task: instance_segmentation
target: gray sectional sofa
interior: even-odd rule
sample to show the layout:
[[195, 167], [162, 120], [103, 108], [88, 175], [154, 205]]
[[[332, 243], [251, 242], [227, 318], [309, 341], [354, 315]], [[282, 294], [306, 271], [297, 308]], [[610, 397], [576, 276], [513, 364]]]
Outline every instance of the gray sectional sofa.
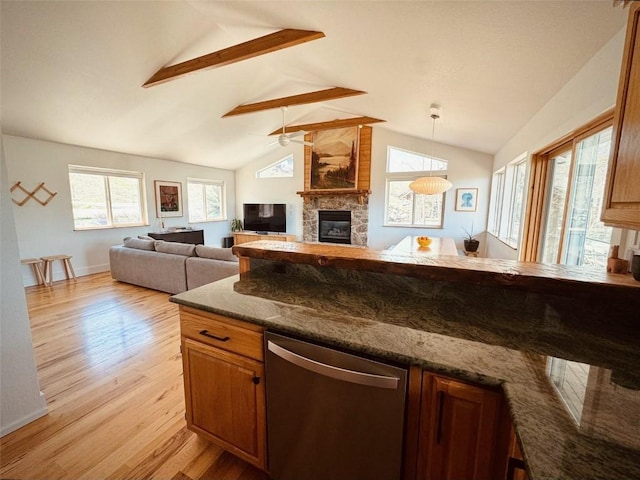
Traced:
[[121, 245], [110, 247], [109, 254], [111, 277], [116, 280], [174, 294], [178, 293], [237, 274], [239, 270], [238, 258], [233, 255], [230, 248], [219, 248], [209, 246], [160, 241], [151, 239], [126, 237]]

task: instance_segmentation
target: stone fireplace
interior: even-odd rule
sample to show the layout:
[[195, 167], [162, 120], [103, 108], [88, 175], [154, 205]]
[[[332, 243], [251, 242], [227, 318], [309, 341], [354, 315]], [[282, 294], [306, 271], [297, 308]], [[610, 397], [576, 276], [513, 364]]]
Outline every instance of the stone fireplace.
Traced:
[[[303, 208], [303, 241], [325, 241], [335, 243], [348, 243], [360, 246], [366, 246], [368, 241], [368, 197], [361, 198], [362, 203], [358, 202], [358, 197], [352, 196], [325, 196], [306, 198]], [[345, 222], [347, 217], [350, 222], [350, 233], [338, 232], [344, 223], [327, 224], [325, 228], [330, 226], [339, 227], [330, 235], [326, 235], [324, 240], [320, 240], [320, 212], [342, 212], [343, 217], [333, 219], [329, 218], [327, 222]]]
[[[357, 180], [355, 188], [316, 190], [312, 187], [312, 173], [313, 167], [311, 147], [305, 145], [304, 168], [304, 190], [297, 192], [304, 200], [302, 213], [303, 223], [303, 241], [312, 242], [320, 241], [320, 230], [319, 211], [343, 211], [346, 219], [350, 217], [350, 233], [341, 231], [342, 224], [335, 224], [338, 228], [332, 232], [334, 236], [325, 235], [325, 241], [335, 241], [335, 236], [344, 237], [343, 242], [358, 246], [368, 246], [368, 197], [371, 193], [370, 187], [372, 129], [369, 125], [359, 125]], [[312, 142], [311, 134], [306, 134], [305, 140]], [[345, 127], [344, 120], [340, 120], [340, 128]], [[339, 222], [345, 222], [344, 218], [330, 221]], [[337, 128], [333, 127], [326, 126], [326, 129]]]

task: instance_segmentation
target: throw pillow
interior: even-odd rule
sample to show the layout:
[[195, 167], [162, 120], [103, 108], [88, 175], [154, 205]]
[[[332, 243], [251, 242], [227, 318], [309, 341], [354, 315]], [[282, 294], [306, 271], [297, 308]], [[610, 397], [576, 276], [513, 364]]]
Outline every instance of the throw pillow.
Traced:
[[126, 247], [131, 248], [151, 251], [155, 250], [155, 242], [153, 241], [145, 240], [137, 238], [127, 237], [123, 239], [123, 245]]
[[154, 241], [156, 240], [152, 237], [147, 235], [138, 235], [138, 238], [140, 239]]
[[237, 262], [240, 260], [232, 253], [231, 248], [221, 248], [209, 246], [201, 245], [196, 245], [196, 254], [201, 257], [205, 258], [221, 260], [226, 261]]
[[156, 241], [155, 247], [157, 252], [174, 254], [188, 256], [195, 256], [195, 244], [190, 244], [175, 242]]

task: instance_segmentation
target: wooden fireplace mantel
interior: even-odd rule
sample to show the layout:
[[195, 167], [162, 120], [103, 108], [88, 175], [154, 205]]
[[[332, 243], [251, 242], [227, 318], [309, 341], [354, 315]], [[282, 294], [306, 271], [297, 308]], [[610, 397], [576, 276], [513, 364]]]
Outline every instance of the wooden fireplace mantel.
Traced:
[[339, 196], [353, 196], [357, 197], [358, 202], [361, 206], [363, 204], [364, 200], [371, 192], [370, 190], [366, 189], [338, 189], [334, 190], [316, 190], [318, 191], [310, 190], [301, 191], [295, 192], [299, 195], [303, 197], [305, 203], [316, 197]]

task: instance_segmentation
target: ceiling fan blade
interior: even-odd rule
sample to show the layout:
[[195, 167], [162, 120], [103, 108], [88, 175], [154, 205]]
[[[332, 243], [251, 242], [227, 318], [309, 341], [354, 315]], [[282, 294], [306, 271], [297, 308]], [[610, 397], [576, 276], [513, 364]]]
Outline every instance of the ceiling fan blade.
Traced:
[[302, 140], [291, 139], [290, 141], [294, 143], [302, 144], [306, 146], [312, 146], [315, 145], [311, 142], [306, 141]]
[[269, 146], [277, 145], [279, 143], [278, 140], [276, 140], [274, 141], [267, 144], [266, 143], [266, 147], [271, 147]]
[[303, 130], [299, 130], [299, 131], [287, 134], [288, 135], [290, 139], [301, 136], [306, 134], [307, 132]]

